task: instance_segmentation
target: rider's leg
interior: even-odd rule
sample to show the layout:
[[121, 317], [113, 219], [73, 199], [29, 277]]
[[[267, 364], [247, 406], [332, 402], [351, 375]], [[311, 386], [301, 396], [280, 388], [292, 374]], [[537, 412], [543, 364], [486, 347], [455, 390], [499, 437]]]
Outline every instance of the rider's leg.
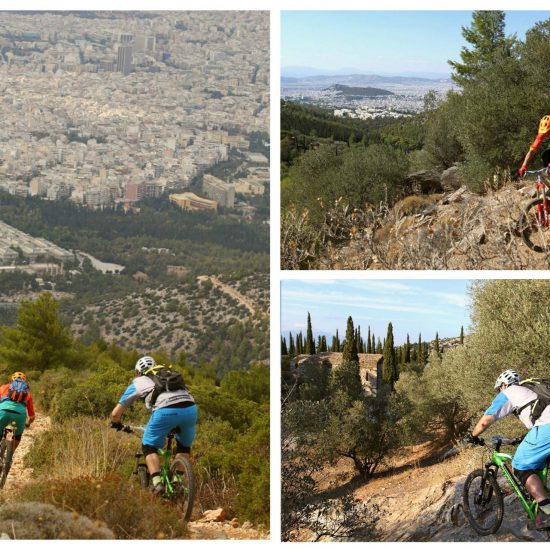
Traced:
[[529, 492], [537, 502], [541, 502], [548, 498], [547, 497], [542, 481], [539, 476], [533, 473], [526, 479], [525, 486]]
[[179, 430], [176, 434], [176, 441], [177, 445], [176, 454], [176, 458], [185, 459], [189, 460], [191, 448], [195, 435], [197, 416], [197, 409], [196, 405], [180, 409], [179, 409], [181, 417], [179, 425], [178, 423]]
[[160, 461], [159, 456], [157, 452], [152, 452], [145, 456], [145, 460], [148, 470], [151, 475], [160, 471]]

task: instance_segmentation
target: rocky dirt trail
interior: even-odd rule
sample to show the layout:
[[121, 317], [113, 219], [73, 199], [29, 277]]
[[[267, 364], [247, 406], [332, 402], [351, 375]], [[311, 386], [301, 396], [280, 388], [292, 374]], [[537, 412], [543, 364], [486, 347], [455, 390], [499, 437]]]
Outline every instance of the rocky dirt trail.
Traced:
[[28, 482], [32, 478], [33, 469], [24, 466], [23, 462], [25, 456], [31, 448], [36, 438], [42, 433], [49, 430], [51, 425], [51, 418], [37, 413], [35, 422], [30, 427], [25, 429], [22, 439], [15, 453], [11, 469], [6, 480], [6, 483], [2, 491], [2, 495], [6, 500], [10, 500], [10, 494], [14, 489], [18, 489]]
[[426, 445], [407, 450], [408, 461], [394, 464], [394, 469], [378, 476], [371, 482], [355, 489], [354, 496], [370, 505], [379, 507], [380, 517], [377, 526], [378, 536], [384, 541], [494, 542], [523, 541], [550, 541], [550, 533], [527, 529], [527, 517], [514, 494], [505, 495], [504, 521], [496, 534], [484, 537], [477, 534], [469, 525], [463, 511], [462, 498], [463, 485], [469, 472], [483, 466], [483, 454], [477, 451], [447, 452], [440, 450], [435, 453]]
[[219, 280], [216, 276], [200, 276], [196, 278], [201, 282], [203, 282], [207, 280], [211, 281], [213, 285], [219, 288], [225, 293], [230, 296], [243, 306], [247, 308], [252, 315], [256, 314], [255, 313], [255, 308], [253, 303], [247, 298], [235, 289]]

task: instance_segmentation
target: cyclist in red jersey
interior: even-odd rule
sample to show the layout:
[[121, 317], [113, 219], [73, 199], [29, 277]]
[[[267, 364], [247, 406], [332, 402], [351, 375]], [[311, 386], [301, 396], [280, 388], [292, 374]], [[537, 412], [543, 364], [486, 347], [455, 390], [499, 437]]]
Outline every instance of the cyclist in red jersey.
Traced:
[[525, 157], [523, 164], [519, 170], [519, 175], [523, 177], [527, 169], [528, 164], [540, 146], [544, 139], [550, 136], [550, 115], [545, 115], [540, 121], [538, 133], [536, 138]]
[[[5, 427], [15, 421], [16, 427], [13, 443], [13, 450], [15, 451], [21, 439], [25, 427], [29, 427], [31, 423], [35, 420], [35, 413], [32, 399], [25, 374], [21, 372], [16, 372], [11, 376], [11, 380], [6, 384], [0, 386], [0, 438]], [[14, 401], [10, 391], [11, 384], [18, 381], [23, 382], [23, 390], [18, 400]]]

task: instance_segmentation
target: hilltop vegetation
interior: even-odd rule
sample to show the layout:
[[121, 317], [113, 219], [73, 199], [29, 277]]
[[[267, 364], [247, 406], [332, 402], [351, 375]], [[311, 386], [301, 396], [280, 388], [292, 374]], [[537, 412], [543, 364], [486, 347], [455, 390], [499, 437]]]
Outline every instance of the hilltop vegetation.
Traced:
[[[9, 498], [18, 502], [44, 502], [103, 523], [114, 532], [117, 538], [175, 538], [185, 536], [185, 529], [175, 511], [138, 489], [131, 473], [139, 440], [127, 434], [117, 433], [110, 429], [109, 414], [133, 376], [133, 367], [140, 354], [128, 346], [124, 348], [99, 339], [86, 343], [76, 337], [60, 319], [58, 303], [46, 292], [33, 301], [24, 301], [18, 313], [17, 323], [12, 327], [4, 327], [0, 333], [0, 378], [4, 380], [13, 370], [26, 371], [39, 414], [51, 416], [53, 428], [42, 435], [25, 459], [34, 470], [34, 480]], [[190, 362], [183, 353], [173, 362], [162, 349], [151, 352], [159, 364], [171, 364], [181, 372], [199, 407], [200, 417], [193, 452], [194, 471], [199, 484], [195, 513], [222, 506], [232, 515], [257, 524], [267, 525], [269, 518], [269, 367], [257, 363], [247, 368], [217, 373], [204, 354], [201, 366]], [[145, 423], [149, 415], [141, 404], [136, 404], [124, 418], [135, 425]], [[136, 507], [149, 510], [147, 521], [135, 513]], [[110, 506], [99, 505], [108, 501]]]
[[[288, 357], [283, 357], [283, 409], [282, 413], [283, 491], [283, 537], [288, 540], [313, 540], [320, 536], [335, 540], [372, 540], [383, 535], [377, 531], [377, 504], [384, 495], [368, 489], [371, 483], [381, 480], [375, 487], [390, 487], [395, 479], [414, 466], [405, 460], [407, 453], [422, 447], [426, 453], [426, 463], [434, 464], [470, 430], [494, 397], [493, 388], [497, 376], [505, 369], [515, 369], [524, 377], [546, 377], [550, 344], [546, 336], [550, 315], [550, 282], [546, 280], [498, 280], [476, 282], [471, 289], [471, 312], [472, 330], [465, 338], [462, 332], [451, 347], [441, 345], [438, 338], [429, 346], [429, 356], [421, 338], [418, 347], [408, 342], [396, 350], [391, 344], [389, 326], [384, 349], [382, 380], [374, 397], [362, 392], [358, 362], [350, 360], [328, 376], [322, 364], [310, 364], [299, 374], [289, 369]], [[524, 426], [512, 417], [487, 430], [487, 437], [498, 433], [516, 437], [526, 432]], [[468, 460], [476, 451], [464, 451], [463, 467], [473, 468]], [[355, 339], [353, 325], [348, 322], [347, 343]], [[415, 531], [400, 534], [401, 540], [414, 540]], [[480, 540], [454, 532], [455, 540]], [[401, 489], [399, 499], [408, 503], [409, 495]], [[414, 519], [408, 518], [409, 529], [417, 529]], [[395, 540], [390, 532], [384, 532], [384, 540]], [[368, 493], [368, 502], [361, 499]], [[433, 528], [430, 537], [437, 536]]]
[[[459, 178], [469, 190], [478, 193], [497, 188], [509, 182], [511, 173], [515, 175], [537, 131], [539, 119], [547, 112], [547, 86], [544, 75], [550, 56], [550, 19], [537, 24], [528, 31], [524, 41], [506, 35], [504, 12], [474, 12], [471, 26], [463, 31], [469, 45], [460, 54], [460, 61], [451, 62], [458, 90], [450, 92], [442, 102], [432, 93], [426, 94], [424, 113], [406, 119], [365, 121], [336, 117], [319, 109], [283, 103], [281, 121], [282, 229], [281, 255], [284, 268], [323, 268], [331, 246], [339, 249], [351, 238], [350, 229], [355, 226], [370, 227], [374, 231], [382, 226], [389, 211], [399, 201], [418, 191], [411, 187], [409, 174], [421, 171], [441, 172], [456, 166]], [[367, 233], [362, 247], [372, 249]], [[431, 267], [428, 260], [423, 268]], [[540, 163], [538, 156], [532, 164]]]

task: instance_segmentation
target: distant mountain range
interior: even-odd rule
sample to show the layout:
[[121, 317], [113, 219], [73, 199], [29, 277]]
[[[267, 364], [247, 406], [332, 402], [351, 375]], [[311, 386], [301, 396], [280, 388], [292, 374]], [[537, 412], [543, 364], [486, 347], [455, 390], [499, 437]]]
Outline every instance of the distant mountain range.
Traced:
[[450, 73], [441, 72], [419, 71], [405, 71], [397, 73], [389, 72], [381, 72], [367, 71], [354, 68], [343, 68], [336, 70], [329, 70], [310, 67], [294, 66], [289, 66], [281, 68], [281, 75], [285, 78], [303, 78], [321, 76], [346, 76], [350, 75], [373, 76], [375, 74], [381, 77], [401, 77], [417, 79], [442, 80], [450, 79]]
[[355, 74], [350, 74], [346, 75], [318, 75], [302, 77], [291, 77], [281, 76], [281, 88], [308, 88], [313, 89], [317, 88], [322, 89], [337, 84], [355, 87], [383, 86], [388, 85], [420, 85], [425, 86], [433, 83], [438, 84], [444, 82], [451, 82], [449, 78], [441, 79], [431, 79], [412, 76], [391, 76]]

